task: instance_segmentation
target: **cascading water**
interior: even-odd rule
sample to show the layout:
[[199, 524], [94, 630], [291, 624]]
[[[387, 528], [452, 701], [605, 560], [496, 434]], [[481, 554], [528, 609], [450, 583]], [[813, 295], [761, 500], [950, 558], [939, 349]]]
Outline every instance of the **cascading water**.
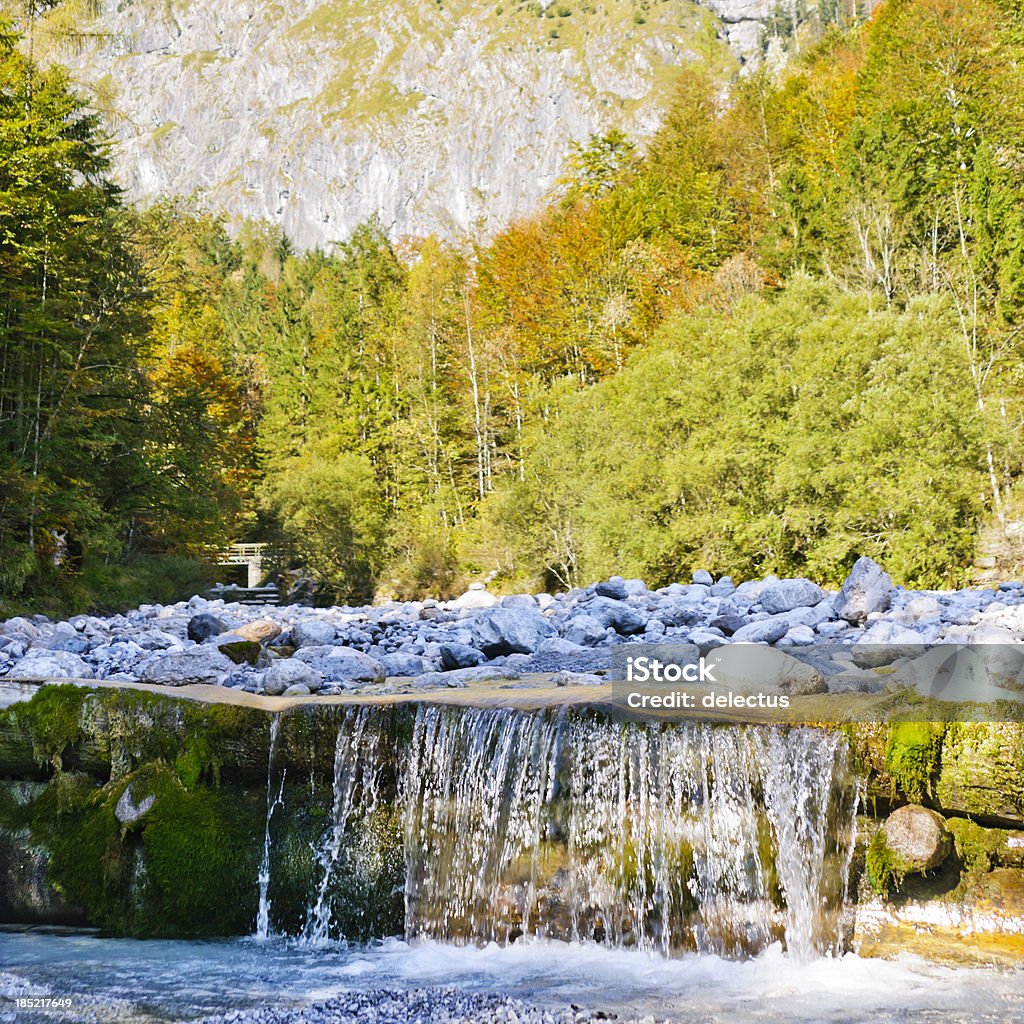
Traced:
[[816, 730], [615, 723], [584, 716], [549, 717], [505, 711], [450, 711], [424, 707], [418, 713], [404, 785], [407, 933], [449, 940], [504, 941], [523, 933], [655, 950], [667, 955], [691, 949], [731, 956], [757, 951], [783, 937], [792, 955], [803, 959], [836, 947], [857, 792], [849, 780], [842, 738]]
[[270, 934], [270, 903], [269, 898], [271, 839], [271, 822], [275, 810], [283, 804], [283, 790], [287, 770], [283, 770], [277, 797], [273, 797], [273, 770], [280, 723], [279, 715], [275, 715], [271, 718], [269, 744], [267, 787], [267, 808], [265, 824], [264, 846], [258, 875], [259, 897], [255, 937], [260, 940], [266, 940]]
[[315, 898], [308, 907], [302, 934], [303, 941], [315, 945], [330, 940], [334, 915], [330, 890], [342, 860], [346, 835], [357, 817], [364, 818], [376, 810], [379, 798], [379, 781], [382, 769], [380, 743], [379, 713], [367, 707], [359, 707], [339, 726], [335, 747], [332, 790], [333, 794], [331, 822], [314, 852], [321, 876]]
[[[781, 938], [794, 958], [805, 959], [839, 948], [839, 924], [852, 849], [857, 793], [841, 735], [813, 729], [619, 722], [585, 712], [549, 714], [422, 706], [408, 728], [386, 729], [387, 714], [411, 717], [411, 712], [345, 708], [337, 725], [329, 824], [316, 838], [307, 909], [298, 931], [306, 942], [317, 943], [340, 936], [339, 909], [354, 902], [375, 868], [359, 858], [360, 845], [383, 809], [400, 817], [401, 831], [387, 834], [404, 858], [405, 935], [455, 942], [508, 942], [525, 935], [645, 949], [670, 956], [690, 950], [729, 956], [750, 955]], [[269, 878], [270, 804], [268, 800], [267, 873]], [[265, 895], [261, 867], [261, 915]]]

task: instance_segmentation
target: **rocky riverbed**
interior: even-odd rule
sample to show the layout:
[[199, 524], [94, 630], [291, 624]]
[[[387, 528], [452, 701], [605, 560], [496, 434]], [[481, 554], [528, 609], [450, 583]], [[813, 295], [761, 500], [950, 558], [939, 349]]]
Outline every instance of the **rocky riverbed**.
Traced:
[[[495, 596], [478, 584], [453, 602], [425, 601], [358, 607], [250, 606], [199, 597], [170, 606], [148, 605], [112, 617], [79, 616], [55, 623], [42, 616], [9, 618], [0, 625], [0, 676], [21, 681], [96, 679], [175, 686], [202, 682], [269, 696], [406, 693], [464, 686], [471, 682], [504, 681], [507, 686], [534, 673], [555, 673], [556, 684], [582, 685], [602, 683], [617, 645], [638, 642], [687, 646], [697, 656], [737, 642], [770, 645], [790, 656], [812, 660], [816, 677], [809, 692], [879, 691], [894, 683], [864, 671], [878, 666], [877, 649], [898, 653], [936, 644], [1014, 645], [1024, 639], [1024, 583], [1008, 582], [994, 587], [953, 591], [914, 591], [896, 587], [880, 565], [862, 557], [839, 592], [826, 590], [809, 580], [768, 578], [740, 583], [699, 570], [690, 581], [650, 591], [643, 581], [615, 578], [561, 594]], [[1011, 695], [1010, 691], [985, 689], [979, 700]]]
[[[352, 993], [296, 1009], [265, 1008], [237, 1011], [203, 1019], [197, 1024], [411, 1024], [416, 1021], [450, 1024], [579, 1024], [618, 1019], [615, 1013], [586, 1010], [574, 1005], [555, 1009], [541, 1008], [507, 997], [469, 993], [453, 988], [438, 989], [382, 990]], [[649, 1017], [635, 1024], [654, 1024], [654, 1018]]]

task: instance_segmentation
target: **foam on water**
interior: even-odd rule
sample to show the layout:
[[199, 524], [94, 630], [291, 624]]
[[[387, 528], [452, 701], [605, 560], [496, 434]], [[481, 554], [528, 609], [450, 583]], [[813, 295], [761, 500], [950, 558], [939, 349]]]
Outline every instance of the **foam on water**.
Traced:
[[[47, 1021], [79, 1020], [142, 1024], [194, 1018], [203, 1014], [256, 1005], [298, 1006], [354, 989], [454, 986], [474, 991], [512, 995], [543, 1005], [577, 1004], [618, 1014], [620, 1019], [649, 1015], [683, 1024], [753, 1022], [768, 1024], [884, 1024], [891, 1022], [940, 1021], [944, 1024], [1014, 1024], [1024, 1018], [1024, 972], [942, 968], [910, 957], [894, 962], [861, 959], [852, 954], [798, 964], [775, 943], [757, 957], [740, 961], [701, 953], [674, 958], [586, 943], [534, 940], [478, 946], [392, 939], [360, 948], [337, 943], [316, 948], [276, 937], [268, 941], [192, 942], [116, 940], [89, 935], [0, 932], [0, 995], [74, 995], [79, 1009], [75, 1017], [47, 1016]], [[5, 1024], [16, 1019], [0, 1000], [0, 1020]]]

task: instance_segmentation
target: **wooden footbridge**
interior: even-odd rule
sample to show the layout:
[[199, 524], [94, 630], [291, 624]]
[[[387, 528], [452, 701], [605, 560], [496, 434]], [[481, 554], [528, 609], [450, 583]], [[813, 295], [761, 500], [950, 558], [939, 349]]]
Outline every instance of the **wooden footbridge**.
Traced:
[[263, 543], [238, 543], [217, 554], [214, 559], [215, 564], [223, 566], [244, 566], [247, 571], [247, 584], [245, 588], [218, 585], [214, 590], [220, 596], [226, 589], [239, 595], [236, 599], [248, 604], [277, 604], [279, 597], [277, 586], [260, 586], [264, 573], [263, 565], [268, 545]]

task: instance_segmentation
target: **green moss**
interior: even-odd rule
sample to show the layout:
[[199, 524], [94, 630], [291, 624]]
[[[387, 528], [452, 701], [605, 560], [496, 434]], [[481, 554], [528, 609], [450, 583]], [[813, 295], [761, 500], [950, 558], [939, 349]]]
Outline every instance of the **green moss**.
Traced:
[[949, 819], [946, 824], [953, 836], [956, 852], [967, 872], [987, 873], [1000, 864], [1007, 849], [1008, 832], [1000, 829], [987, 829], [967, 819]]
[[938, 775], [942, 742], [946, 726], [942, 723], [918, 722], [897, 722], [890, 725], [885, 755], [885, 766], [896, 789], [913, 802], [919, 802], [932, 794], [934, 782]]
[[80, 740], [83, 706], [90, 690], [74, 685], [47, 685], [40, 688], [30, 701], [15, 704], [3, 713], [14, 725], [26, 731], [31, 738], [34, 758], [41, 765], [50, 763], [58, 773], [63, 766], [65, 751]]
[[889, 847], [883, 830], [879, 829], [871, 840], [866, 853], [866, 872], [868, 882], [873, 891], [884, 896], [893, 889], [899, 889], [907, 875], [914, 870], [913, 865], [907, 861]]

